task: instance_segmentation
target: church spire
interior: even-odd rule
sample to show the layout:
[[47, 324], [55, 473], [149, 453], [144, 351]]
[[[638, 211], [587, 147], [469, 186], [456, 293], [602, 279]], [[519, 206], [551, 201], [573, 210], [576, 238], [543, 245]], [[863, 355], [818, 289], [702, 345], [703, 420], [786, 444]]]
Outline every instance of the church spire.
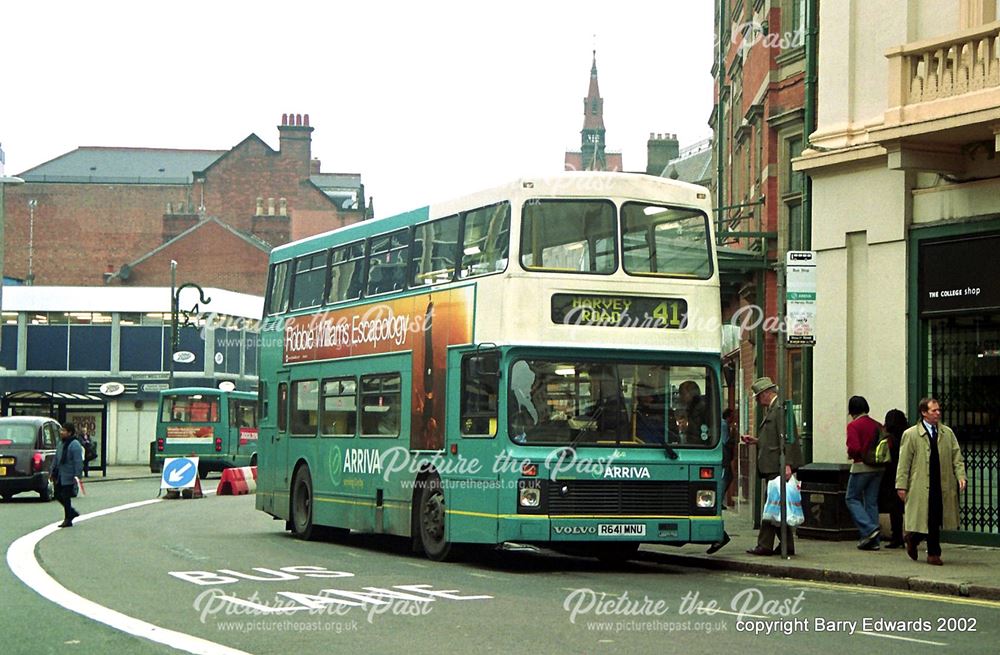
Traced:
[[584, 123], [581, 132], [581, 150], [583, 170], [607, 170], [607, 165], [605, 153], [605, 128], [603, 120], [603, 100], [600, 96], [596, 60], [596, 48], [593, 52], [593, 59], [587, 96], [584, 100]]
[[594, 50], [588, 93], [587, 97], [583, 100], [585, 104], [584, 109], [585, 116], [584, 125], [584, 130], [595, 129], [604, 130], [603, 115], [603, 99], [600, 95], [598, 80], [598, 74], [596, 62], [596, 50]]

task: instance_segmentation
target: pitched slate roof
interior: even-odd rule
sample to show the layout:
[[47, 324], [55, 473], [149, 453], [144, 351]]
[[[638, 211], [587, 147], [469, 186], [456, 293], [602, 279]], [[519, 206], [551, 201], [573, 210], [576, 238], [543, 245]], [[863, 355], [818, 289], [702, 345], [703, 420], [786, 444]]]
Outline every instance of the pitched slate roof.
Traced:
[[679, 157], [669, 162], [660, 176], [696, 184], [707, 184], [711, 179], [711, 171], [712, 155], [711, 140], [705, 140], [689, 147], [682, 151]]
[[203, 170], [228, 151], [87, 146], [74, 150], [19, 174], [27, 182], [53, 182], [139, 184], [189, 184], [193, 181], [192, 172]]

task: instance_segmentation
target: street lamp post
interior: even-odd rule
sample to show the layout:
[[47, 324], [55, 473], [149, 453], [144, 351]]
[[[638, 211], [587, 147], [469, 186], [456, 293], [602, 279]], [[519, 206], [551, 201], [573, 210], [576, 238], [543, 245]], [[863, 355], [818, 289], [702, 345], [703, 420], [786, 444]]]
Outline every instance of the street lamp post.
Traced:
[[[169, 369], [169, 387], [174, 388], [174, 370], [175, 354], [179, 345], [179, 328], [191, 325], [191, 317], [196, 317], [199, 311], [199, 305], [195, 304], [191, 310], [179, 310], [180, 293], [186, 288], [192, 288], [197, 290], [199, 295], [199, 303], [208, 304], [210, 300], [198, 284], [187, 282], [176, 288], [176, 274], [177, 262], [171, 259], [171, 327]], [[179, 324], [179, 316], [182, 312], [184, 316], [184, 322]]]
[[0, 175], [0, 312], [2, 312], [2, 299], [5, 246], [5, 211], [4, 188], [8, 185], [19, 185], [24, 183], [24, 179], [17, 177], [7, 177]]

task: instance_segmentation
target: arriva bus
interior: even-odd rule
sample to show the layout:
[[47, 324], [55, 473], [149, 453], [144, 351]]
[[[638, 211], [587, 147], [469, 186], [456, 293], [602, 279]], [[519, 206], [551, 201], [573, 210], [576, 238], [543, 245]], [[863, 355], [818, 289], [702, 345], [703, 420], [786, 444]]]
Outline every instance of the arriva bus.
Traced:
[[642, 174], [571, 173], [525, 180], [453, 201], [350, 226], [272, 250], [260, 355], [261, 434], [256, 504], [302, 538], [309, 539], [323, 528], [403, 535], [434, 560], [446, 559], [454, 544], [539, 545], [607, 558], [628, 558], [643, 543], [711, 543], [721, 538], [720, 353], [720, 298], [708, 194], [704, 188]]
[[155, 458], [161, 471], [164, 458], [196, 455], [199, 459], [199, 475], [203, 480], [210, 471], [221, 471], [227, 467], [256, 466], [258, 456], [257, 395], [249, 392], [227, 391], [214, 388], [201, 388], [194, 387], [168, 389], [160, 392], [156, 432], [156, 447]]

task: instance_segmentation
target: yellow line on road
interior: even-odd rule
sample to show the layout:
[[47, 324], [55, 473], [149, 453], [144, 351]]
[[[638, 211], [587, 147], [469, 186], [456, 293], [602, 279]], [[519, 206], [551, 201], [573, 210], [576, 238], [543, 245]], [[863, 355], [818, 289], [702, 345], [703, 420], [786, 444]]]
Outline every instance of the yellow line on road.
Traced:
[[788, 586], [796, 586], [841, 591], [848, 589], [879, 595], [913, 599], [937, 601], [951, 604], [976, 606], [995, 609], [1000, 609], [1000, 601], [996, 601], [915, 591], [838, 583], [827, 583], [815, 581], [788, 579], [766, 579], [754, 578], [755, 580]]

